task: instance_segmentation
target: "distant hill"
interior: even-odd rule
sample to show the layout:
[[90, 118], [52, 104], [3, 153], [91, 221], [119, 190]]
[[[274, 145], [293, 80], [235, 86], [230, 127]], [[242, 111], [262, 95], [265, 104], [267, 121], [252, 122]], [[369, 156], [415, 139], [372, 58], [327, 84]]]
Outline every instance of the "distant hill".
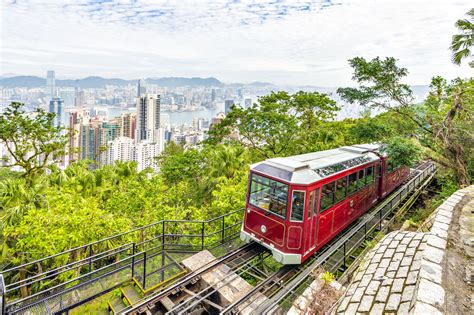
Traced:
[[4, 78], [0, 79], [0, 86], [5, 87], [24, 87], [31, 88], [45, 86], [46, 84], [46, 79], [38, 77], [32, 76], [14, 76], [16, 77], [12, 77]]
[[221, 81], [213, 77], [206, 78], [194, 77], [190, 78], [178, 77], [166, 77], [162, 78], [152, 78], [146, 79], [147, 83], [156, 84], [160, 86], [167, 87], [187, 86], [194, 87], [220, 87], [224, 85]]
[[[95, 88], [102, 88], [108, 85], [121, 86], [125, 86], [129, 84], [135, 85], [138, 80], [125, 80], [117, 78], [104, 78], [96, 76], [92, 76], [81, 79], [71, 80], [56, 80], [56, 86], [63, 87]], [[194, 78], [172, 77], [166, 77], [164, 78], [157, 78], [145, 79], [149, 83], [171, 88], [180, 86], [201, 87], [219, 87], [224, 85], [221, 81], [212, 77], [208, 78], [192, 77]], [[46, 85], [46, 79], [34, 76], [13, 76], [15, 77], [1, 78], [0, 81], [0, 87], [26, 87], [28, 88], [43, 87]]]
[[[297, 91], [297, 90], [314, 91], [331, 94], [336, 97], [336, 88], [332, 87], [300, 86], [290, 86], [286, 87], [278, 86], [274, 84], [266, 82], [254, 82], [246, 84], [242, 83], [233, 83], [225, 84], [219, 80], [213, 77], [204, 78], [198, 77], [187, 78], [183, 77], [164, 77], [162, 78], [147, 78], [146, 81], [152, 84], [156, 84], [163, 87], [172, 88], [185, 86], [194, 87], [222, 87], [224, 86], [237, 88], [246, 86], [261, 87], [271, 87], [275, 89], [287, 89]], [[118, 78], [105, 78], [97, 76], [92, 76], [81, 79], [70, 80], [56, 80], [56, 85], [60, 87], [98, 88], [102, 88], [108, 85], [121, 86], [125, 86], [129, 84], [133, 85], [137, 85], [137, 80], [126, 80]], [[42, 87], [46, 86], [46, 79], [34, 76], [14, 76], [10, 77], [0, 77], [0, 87], [25, 87], [29, 88]], [[427, 85], [415, 85], [411, 87], [416, 97], [416, 102], [421, 102], [426, 98], [429, 88]]]

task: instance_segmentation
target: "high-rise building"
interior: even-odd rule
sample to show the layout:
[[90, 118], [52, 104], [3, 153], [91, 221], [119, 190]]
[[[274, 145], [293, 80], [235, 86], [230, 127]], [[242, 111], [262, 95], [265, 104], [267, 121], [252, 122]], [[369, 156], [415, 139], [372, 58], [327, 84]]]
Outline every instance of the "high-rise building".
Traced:
[[75, 92], [73, 88], [61, 88], [58, 94], [62, 99], [65, 107], [73, 107], [75, 103]]
[[135, 135], [137, 123], [136, 114], [134, 113], [127, 113], [122, 115], [120, 118], [121, 130], [121, 135], [122, 137], [126, 137], [131, 139], [135, 139]]
[[214, 102], [216, 101], [216, 91], [217, 90], [213, 89], [211, 91], [211, 101]]
[[242, 87], [241, 89], [240, 87], [237, 91], [238, 96], [240, 100], [242, 99], [243, 95]]
[[142, 79], [139, 79], [137, 83], [137, 98], [138, 98], [145, 95], [147, 92], [146, 85], [146, 81]]
[[49, 111], [50, 113], [54, 113], [56, 115], [54, 120], [53, 122], [53, 126], [57, 127], [63, 125], [62, 121], [63, 115], [63, 100], [59, 97], [54, 97], [50, 100], [49, 105]]
[[50, 70], [48, 71], [47, 72], [46, 84], [47, 86], [46, 90], [47, 98], [48, 100], [56, 96], [55, 85], [55, 71]]
[[[146, 141], [136, 144], [135, 149], [135, 160], [138, 165], [138, 170], [141, 171], [144, 169], [149, 167], [157, 171], [158, 169], [156, 158], [163, 150], [161, 143], [164, 141], [160, 141], [156, 143], [150, 143]], [[164, 131], [163, 133], [162, 133], [164, 138]]]
[[234, 104], [234, 100], [226, 100], [225, 103], [225, 115], [226, 115], [230, 112], [231, 108], [235, 103]]
[[80, 90], [75, 92], [77, 93], [76, 94], [74, 102], [74, 106], [77, 107], [83, 107], [85, 104], [85, 96], [84, 91]]
[[120, 136], [121, 132], [120, 123], [116, 120], [112, 120], [106, 121], [105, 117], [99, 117], [91, 118], [88, 112], [84, 110], [83, 111], [73, 112], [70, 116], [70, 127], [73, 131], [70, 142], [71, 146], [76, 149], [71, 152], [70, 156], [70, 160], [82, 160], [87, 159], [94, 160], [102, 164], [107, 163], [107, 144]]
[[115, 161], [120, 161], [124, 162], [129, 161], [135, 161], [135, 144], [133, 139], [126, 137], [119, 137], [109, 142], [107, 146], [107, 154], [106, 152], [107, 157], [106, 164], [114, 164]]
[[137, 99], [137, 121], [136, 138], [137, 142], [144, 141], [148, 141], [153, 143], [158, 141], [158, 134], [160, 126], [160, 96], [156, 94], [146, 94], [138, 98]]

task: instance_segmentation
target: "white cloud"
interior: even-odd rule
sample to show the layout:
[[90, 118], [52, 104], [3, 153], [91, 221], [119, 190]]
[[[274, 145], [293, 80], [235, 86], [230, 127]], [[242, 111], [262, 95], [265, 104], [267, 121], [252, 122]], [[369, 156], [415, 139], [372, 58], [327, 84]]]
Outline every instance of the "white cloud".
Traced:
[[453, 23], [470, 9], [470, 1], [416, 0], [397, 0], [278, 1], [240, 2], [215, 1], [207, 3], [200, 1], [118, 1], [98, 3], [101, 1], [38, 1], [11, 0], [2, 2], [1, 15], [1, 50], [0, 73], [9, 72], [44, 76], [47, 69], [54, 69], [59, 77], [80, 77], [90, 75], [131, 78], [154, 76], [213, 76], [228, 82], [268, 81], [283, 84], [307, 84], [323, 86], [337, 86], [350, 84], [351, 71], [346, 60], [353, 57], [395, 56], [411, 72], [408, 79], [411, 84], [427, 84], [433, 75], [442, 75], [448, 78], [472, 75], [472, 69], [466, 66], [460, 67], [451, 64], [449, 46], [451, 37], [456, 31]]

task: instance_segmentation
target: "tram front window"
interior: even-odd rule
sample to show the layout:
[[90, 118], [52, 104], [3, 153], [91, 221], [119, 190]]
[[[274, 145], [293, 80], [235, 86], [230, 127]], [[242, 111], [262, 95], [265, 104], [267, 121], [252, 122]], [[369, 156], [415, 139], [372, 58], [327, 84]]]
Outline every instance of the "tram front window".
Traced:
[[286, 217], [287, 204], [288, 198], [288, 185], [256, 174], [252, 174], [250, 192], [249, 203], [255, 206], [277, 215], [284, 217]]

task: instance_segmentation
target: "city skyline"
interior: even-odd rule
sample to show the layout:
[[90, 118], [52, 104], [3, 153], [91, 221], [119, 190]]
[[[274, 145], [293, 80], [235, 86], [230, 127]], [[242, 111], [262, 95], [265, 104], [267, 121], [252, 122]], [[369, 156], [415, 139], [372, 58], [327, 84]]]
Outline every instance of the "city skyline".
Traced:
[[0, 73], [30, 74], [43, 77], [46, 70], [53, 69], [60, 74], [57, 78], [79, 78], [92, 74], [104, 77], [121, 77], [128, 79], [155, 76], [216, 77], [225, 82], [241, 82], [264, 81], [279, 84], [329, 86], [341, 86], [351, 84], [351, 70], [346, 60], [355, 56], [376, 57], [392, 56], [400, 60], [400, 64], [410, 69], [408, 84], [428, 84], [433, 72], [451, 79], [457, 76], [469, 76], [472, 70], [465, 63], [460, 67], [451, 64], [449, 46], [452, 35], [456, 32], [454, 22], [469, 10], [470, 1], [383, 1], [364, 1], [360, 0], [246, 3], [237, 1], [201, 4], [193, 6], [191, 2], [89, 1], [62, 4], [52, 1], [34, 2], [20, 1], [2, 1], [1, 59]]

